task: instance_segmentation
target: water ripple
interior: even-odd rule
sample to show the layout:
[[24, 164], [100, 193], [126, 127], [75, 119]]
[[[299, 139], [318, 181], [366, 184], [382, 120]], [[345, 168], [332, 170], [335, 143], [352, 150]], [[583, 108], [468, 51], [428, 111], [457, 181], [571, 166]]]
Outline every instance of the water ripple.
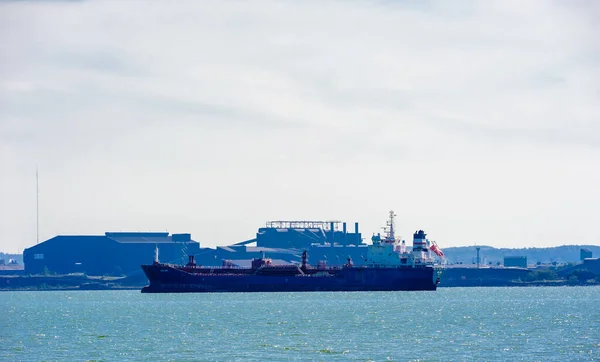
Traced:
[[132, 291], [0, 292], [0, 303], [5, 313], [0, 322], [0, 360], [76, 360], [85, 361], [128, 360], [205, 360], [214, 361], [259, 360], [312, 360], [399, 361], [480, 360], [529, 361], [600, 360], [600, 313], [598, 306], [600, 287], [542, 287], [538, 288], [452, 288], [429, 292], [190, 294], [154, 295]]

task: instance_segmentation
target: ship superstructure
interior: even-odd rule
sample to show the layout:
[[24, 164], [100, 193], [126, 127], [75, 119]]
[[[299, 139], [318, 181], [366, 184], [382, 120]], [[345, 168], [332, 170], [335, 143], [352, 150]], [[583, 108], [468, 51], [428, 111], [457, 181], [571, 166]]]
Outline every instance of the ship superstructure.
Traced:
[[416, 231], [413, 236], [413, 244], [411, 249], [407, 247], [405, 241], [395, 237], [395, 214], [390, 210], [387, 225], [384, 229], [386, 235], [382, 238], [380, 234], [371, 236], [372, 246], [368, 248], [366, 265], [392, 265], [404, 267], [416, 267], [430, 265], [434, 265], [434, 259], [430, 252], [429, 246], [432, 243], [427, 239], [423, 230]]

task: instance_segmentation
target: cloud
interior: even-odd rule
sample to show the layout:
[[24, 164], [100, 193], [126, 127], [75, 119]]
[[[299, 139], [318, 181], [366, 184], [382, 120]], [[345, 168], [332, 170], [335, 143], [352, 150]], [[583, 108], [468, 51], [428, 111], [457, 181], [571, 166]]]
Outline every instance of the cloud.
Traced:
[[429, 1], [183, 2], [100, 1], [58, 2], [3, 2], [0, 6], [0, 142], [2, 240], [10, 240], [9, 252], [31, 245], [35, 236], [34, 165], [39, 164], [42, 179], [41, 235], [46, 239], [57, 233], [99, 233], [109, 230], [165, 229], [189, 232], [207, 245], [225, 244], [250, 237], [266, 219], [341, 219], [361, 221], [365, 233], [378, 230], [388, 208], [396, 208], [406, 235], [419, 226], [427, 229], [443, 246], [485, 242], [492, 245], [549, 245], [573, 242], [574, 228], [579, 243], [595, 243], [598, 237], [594, 218], [600, 195], [597, 189], [600, 134], [598, 6], [595, 2], [453, 2]]

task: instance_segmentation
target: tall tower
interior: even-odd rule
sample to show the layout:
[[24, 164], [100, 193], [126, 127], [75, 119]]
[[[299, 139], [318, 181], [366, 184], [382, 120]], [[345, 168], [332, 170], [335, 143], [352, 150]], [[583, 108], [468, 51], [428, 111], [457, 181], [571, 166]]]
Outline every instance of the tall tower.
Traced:
[[476, 247], [477, 257], [476, 255], [476, 260], [477, 268], [481, 267], [480, 266], [480, 247]]

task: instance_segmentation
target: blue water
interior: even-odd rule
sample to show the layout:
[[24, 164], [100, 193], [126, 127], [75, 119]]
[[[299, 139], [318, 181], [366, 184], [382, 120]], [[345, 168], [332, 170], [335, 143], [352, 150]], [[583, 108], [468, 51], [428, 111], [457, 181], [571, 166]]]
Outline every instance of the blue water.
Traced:
[[353, 360], [444, 361], [457, 360], [550, 361], [600, 360], [600, 287], [532, 287], [528, 288], [442, 288], [435, 292], [284, 293], [228, 294], [142, 294], [137, 291], [0, 292], [0, 361], [86, 361], [155, 360], [159, 361], [210, 360]]

